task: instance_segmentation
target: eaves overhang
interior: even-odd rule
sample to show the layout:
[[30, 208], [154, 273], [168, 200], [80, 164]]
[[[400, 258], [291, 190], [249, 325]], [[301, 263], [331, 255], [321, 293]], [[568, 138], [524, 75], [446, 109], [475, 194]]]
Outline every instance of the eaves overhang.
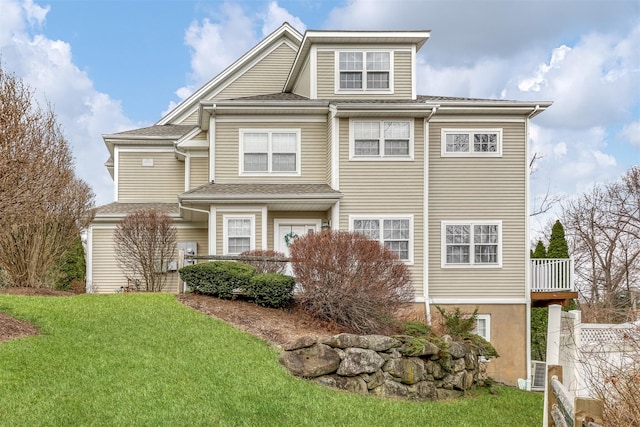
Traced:
[[332, 106], [336, 117], [356, 117], [360, 116], [373, 117], [426, 117], [432, 114], [433, 109], [440, 106], [436, 103], [351, 103], [333, 102]]
[[438, 108], [438, 114], [457, 115], [476, 115], [480, 114], [487, 115], [512, 115], [527, 116], [531, 118], [541, 113], [551, 106], [552, 102], [545, 101], [540, 102], [503, 101], [499, 100], [493, 101], [489, 100], [485, 101], [448, 101], [441, 102]]
[[294, 115], [298, 116], [309, 115], [323, 115], [328, 113], [329, 109], [329, 102], [324, 100], [284, 101], [255, 101], [231, 100], [229, 101], [201, 101], [198, 119], [200, 128], [204, 131], [209, 130], [209, 117], [215, 117], [225, 115]]

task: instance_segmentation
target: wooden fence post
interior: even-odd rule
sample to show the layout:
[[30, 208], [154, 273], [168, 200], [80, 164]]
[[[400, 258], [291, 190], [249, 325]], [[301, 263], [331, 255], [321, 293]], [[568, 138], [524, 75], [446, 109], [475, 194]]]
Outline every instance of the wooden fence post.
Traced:
[[563, 379], [563, 373], [562, 366], [558, 365], [547, 365], [547, 384], [546, 388], [548, 392], [547, 395], [546, 409], [547, 421], [547, 426], [554, 426], [555, 424], [553, 418], [551, 414], [554, 404], [557, 404], [557, 401], [551, 385], [553, 376], [556, 376], [561, 383]]
[[602, 400], [587, 398], [576, 398], [574, 404], [575, 410], [574, 427], [582, 427], [583, 421], [603, 425], [604, 421], [603, 420], [604, 405]]

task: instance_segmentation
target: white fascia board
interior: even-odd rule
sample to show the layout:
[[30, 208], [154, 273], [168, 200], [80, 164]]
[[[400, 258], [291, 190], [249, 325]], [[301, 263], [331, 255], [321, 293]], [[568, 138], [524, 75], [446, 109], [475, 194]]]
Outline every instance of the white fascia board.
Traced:
[[286, 22], [282, 26], [277, 29], [228, 67], [182, 102], [155, 124], [160, 125], [167, 124], [182, 114], [187, 110], [193, 108], [199, 99], [203, 97], [205, 93], [210, 91], [234, 73], [238, 71], [248, 63], [255, 56], [269, 45], [282, 36], [286, 34], [299, 42], [302, 42], [302, 35]]

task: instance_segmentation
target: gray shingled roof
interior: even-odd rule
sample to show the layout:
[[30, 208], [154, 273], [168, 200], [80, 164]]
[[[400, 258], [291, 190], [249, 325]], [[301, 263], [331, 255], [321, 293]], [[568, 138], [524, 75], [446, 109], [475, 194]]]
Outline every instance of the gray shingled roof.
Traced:
[[141, 210], [150, 209], [155, 209], [170, 215], [179, 215], [179, 210], [178, 203], [128, 203], [115, 202], [101, 206], [96, 209], [96, 217], [105, 216], [114, 216], [127, 215]]
[[[483, 99], [484, 98], [471, 98], [444, 96], [437, 96], [419, 95], [414, 99], [399, 99], [397, 98], [389, 99], [319, 99], [313, 101], [325, 101], [329, 103], [363, 103], [372, 104], [376, 103], [385, 104], [423, 104], [427, 102], [486, 102], [507, 103], [518, 102], [511, 100]], [[275, 93], [236, 98], [229, 101], [311, 101], [311, 99], [292, 93], [285, 93], [277, 92]]]
[[241, 199], [245, 198], [276, 199], [327, 198], [338, 199], [342, 197], [342, 193], [333, 189], [328, 184], [224, 184], [208, 183], [180, 195], [180, 200], [209, 199]]
[[196, 125], [155, 125], [153, 126], [121, 132], [109, 135], [111, 137], [156, 137], [165, 139], [178, 139], [197, 127]]

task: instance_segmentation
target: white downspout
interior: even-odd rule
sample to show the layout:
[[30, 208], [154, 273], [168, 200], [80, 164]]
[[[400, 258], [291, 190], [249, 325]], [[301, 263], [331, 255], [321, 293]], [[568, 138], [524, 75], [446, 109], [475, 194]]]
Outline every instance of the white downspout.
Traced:
[[[525, 200], [525, 245], [524, 249], [525, 253], [525, 282], [526, 338], [526, 379], [532, 380], [531, 363], [531, 263], [529, 246], [530, 232], [529, 209], [530, 185], [530, 174], [528, 169], [529, 165], [528, 158], [525, 156], [525, 172], [526, 176], [525, 185], [525, 191], [526, 195]], [[530, 136], [529, 125], [530, 120], [541, 107], [538, 103], [527, 117], [525, 124], [525, 139], [526, 154], [529, 150], [529, 140]]]
[[425, 308], [425, 312], [428, 326], [432, 324], [429, 293], [429, 271], [428, 267], [429, 263], [429, 202], [429, 164], [429, 121], [436, 112], [438, 107], [433, 107], [432, 111], [424, 120], [424, 164], [423, 168], [424, 172], [423, 181], [424, 188], [423, 193], [423, 288]]

